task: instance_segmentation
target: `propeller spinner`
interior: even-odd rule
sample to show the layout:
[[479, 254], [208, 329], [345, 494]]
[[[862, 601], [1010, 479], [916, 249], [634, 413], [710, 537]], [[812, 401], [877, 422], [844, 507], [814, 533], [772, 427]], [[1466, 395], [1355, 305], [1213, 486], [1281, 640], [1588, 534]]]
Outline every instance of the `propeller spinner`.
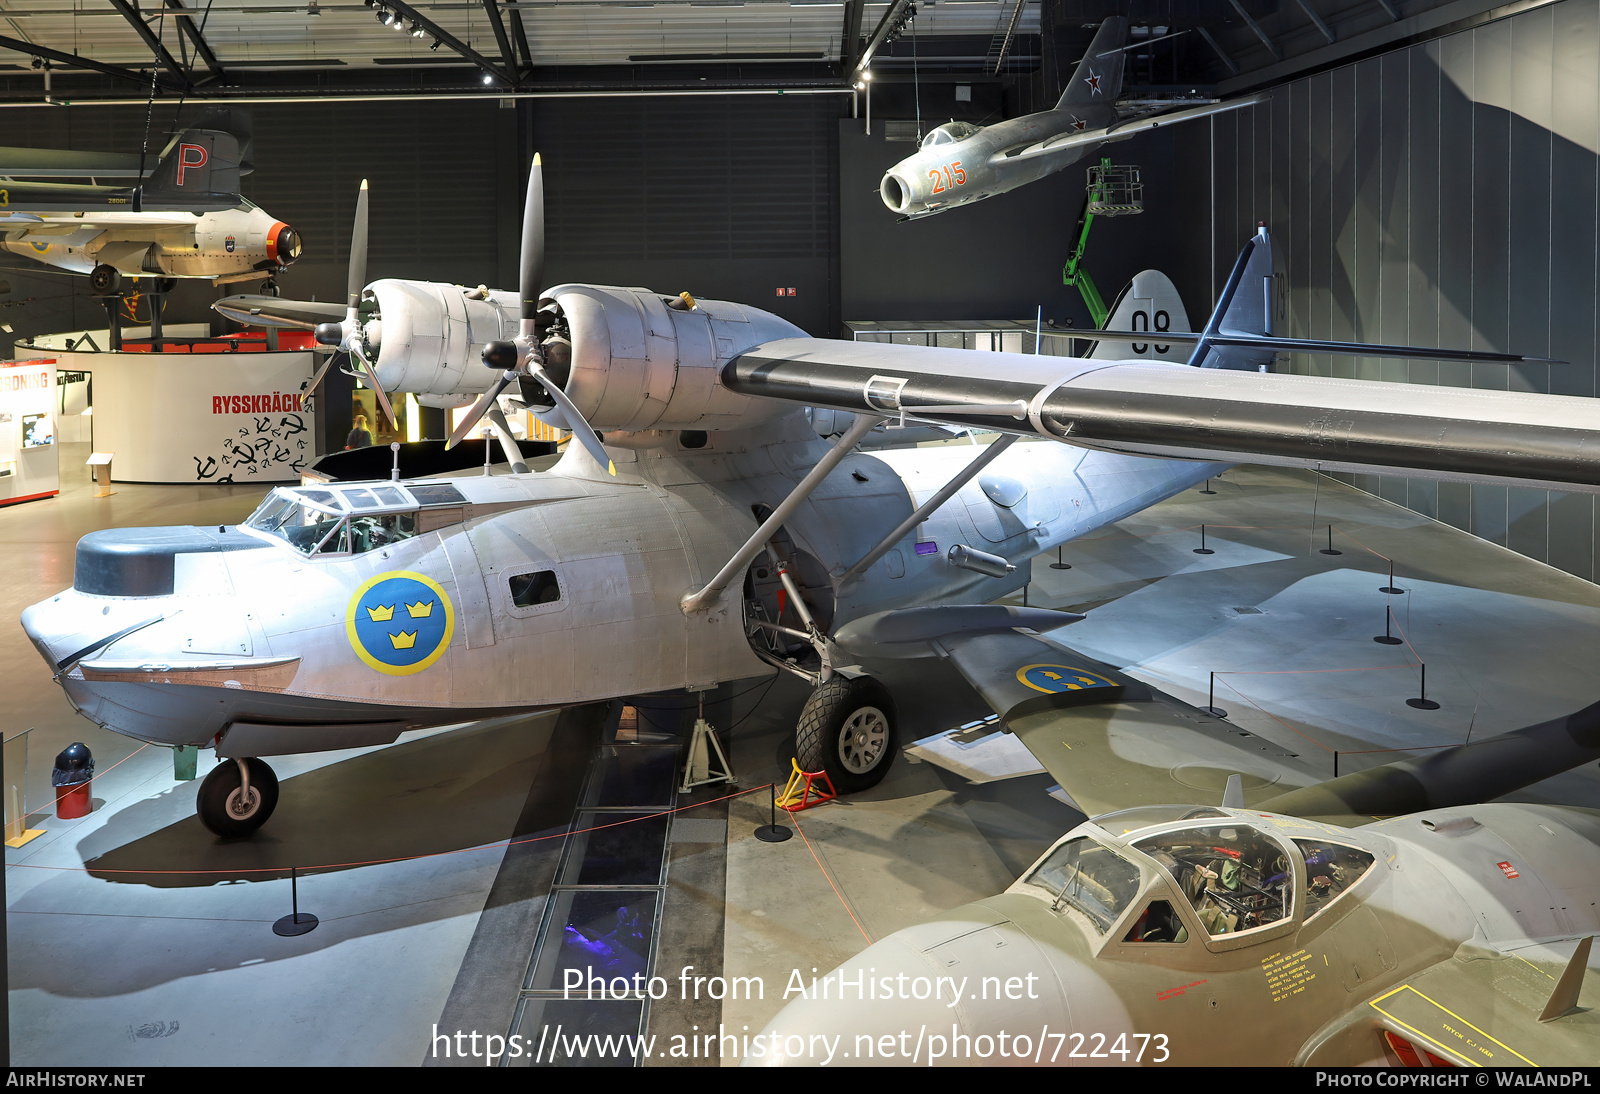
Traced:
[[485, 365], [503, 373], [491, 388], [478, 398], [447, 441], [447, 451], [465, 438], [495, 403], [496, 399], [514, 379], [529, 378], [541, 385], [561, 410], [571, 430], [595, 460], [614, 477], [617, 471], [598, 436], [554, 378], [544, 369], [545, 357], [536, 322], [543, 279], [545, 254], [544, 209], [541, 156], [536, 152], [529, 178], [522, 230], [520, 274], [521, 322], [516, 340], [488, 342], [481, 354]]

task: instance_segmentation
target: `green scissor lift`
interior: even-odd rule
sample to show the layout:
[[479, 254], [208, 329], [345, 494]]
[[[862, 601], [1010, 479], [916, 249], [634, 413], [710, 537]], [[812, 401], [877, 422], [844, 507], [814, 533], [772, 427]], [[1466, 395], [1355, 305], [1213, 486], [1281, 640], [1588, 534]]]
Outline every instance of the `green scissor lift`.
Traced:
[[1108, 158], [1102, 158], [1099, 166], [1089, 168], [1084, 205], [1078, 223], [1076, 244], [1063, 269], [1063, 284], [1078, 288], [1088, 309], [1095, 329], [1103, 329], [1110, 312], [1082, 263], [1095, 216], [1113, 216], [1139, 214], [1143, 211], [1142, 183], [1138, 166], [1116, 165]]

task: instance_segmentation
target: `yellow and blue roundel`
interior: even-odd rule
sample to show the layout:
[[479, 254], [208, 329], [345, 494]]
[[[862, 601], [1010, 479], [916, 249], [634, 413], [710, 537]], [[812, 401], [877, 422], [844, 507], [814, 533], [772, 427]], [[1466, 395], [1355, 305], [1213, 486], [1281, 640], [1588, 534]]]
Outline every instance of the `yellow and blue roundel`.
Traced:
[[453, 632], [453, 608], [441, 587], [426, 576], [411, 571], [381, 573], [365, 582], [352, 596], [347, 610], [346, 627], [351, 645], [362, 661], [375, 670], [390, 675], [407, 675], [422, 671], [434, 663], [448, 646]]
[[1046, 693], [1055, 693], [1116, 686], [1115, 682], [1102, 675], [1077, 668], [1056, 664], [1032, 664], [1019, 669], [1016, 674], [1017, 680], [1029, 688]]

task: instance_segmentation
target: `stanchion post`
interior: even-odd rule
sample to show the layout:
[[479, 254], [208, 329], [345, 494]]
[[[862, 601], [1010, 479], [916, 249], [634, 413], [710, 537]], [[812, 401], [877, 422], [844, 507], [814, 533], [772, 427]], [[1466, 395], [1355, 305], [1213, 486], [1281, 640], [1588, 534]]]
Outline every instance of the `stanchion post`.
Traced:
[[1193, 553], [1204, 555], [1214, 554], [1214, 551], [1206, 547], [1206, 526], [1202, 524], [1200, 530], [1200, 536], [1201, 546], [1193, 550]]
[[1419, 696], [1407, 700], [1407, 705], [1416, 709], [1429, 710], [1435, 710], [1440, 708], [1440, 704], [1426, 697], [1426, 664], [1419, 662], [1421, 672], [1419, 692]]
[[281, 918], [274, 923], [272, 932], [283, 937], [294, 937], [308, 933], [318, 925], [319, 919], [311, 913], [299, 913], [297, 894], [297, 867], [291, 867], [291, 884], [292, 912], [291, 916]]
[[1215, 681], [1216, 671], [1211, 671], [1210, 677], [1208, 704], [1204, 711], [1217, 718], [1227, 718], [1227, 712], [1215, 704]]
[[1388, 584], [1378, 590], [1386, 594], [1393, 595], [1403, 594], [1405, 590], [1395, 586], [1394, 577], [1394, 562], [1391, 558], [1389, 561], [1389, 577]]
[[1057, 560], [1049, 565], [1053, 569], [1063, 570], [1072, 568], [1070, 564], [1066, 564], [1063, 560], [1062, 555], [1062, 546], [1058, 545], [1057, 552]]
[[787, 841], [793, 836], [789, 827], [777, 825], [776, 820], [776, 782], [769, 785], [770, 798], [769, 811], [770, 821], [768, 825], [759, 827], [754, 832], [755, 837], [762, 842], [775, 843]]
[[1327, 547], [1320, 550], [1320, 553], [1331, 556], [1336, 555], [1341, 555], [1342, 552], [1333, 548], [1332, 541], [1332, 524], [1327, 525]]
[[1385, 603], [1385, 634], [1382, 636], [1375, 636], [1373, 640], [1378, 643], [1392, 645], [1401, 644], [1402, 640], [1391, 635], [1392, 609]]

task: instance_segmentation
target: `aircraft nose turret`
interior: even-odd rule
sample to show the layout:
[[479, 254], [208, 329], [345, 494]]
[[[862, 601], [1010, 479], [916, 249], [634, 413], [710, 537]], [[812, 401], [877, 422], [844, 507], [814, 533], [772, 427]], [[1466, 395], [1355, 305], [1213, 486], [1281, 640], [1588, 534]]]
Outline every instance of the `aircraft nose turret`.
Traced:
[[1008, 897], [956, 909], [938, 920], [893, 933], [826, 975], [798, 970], [786, 986], [787, 1005], [750, 1045], [746, 1066], [883, 1066], [1056, 1064], [1118, 1061], [1069, 1059], [1074, 1034], [1126, 1028], [1126, 1013], [1120, 1001], [1082, 956], [1029, 935], [995, 906]]

